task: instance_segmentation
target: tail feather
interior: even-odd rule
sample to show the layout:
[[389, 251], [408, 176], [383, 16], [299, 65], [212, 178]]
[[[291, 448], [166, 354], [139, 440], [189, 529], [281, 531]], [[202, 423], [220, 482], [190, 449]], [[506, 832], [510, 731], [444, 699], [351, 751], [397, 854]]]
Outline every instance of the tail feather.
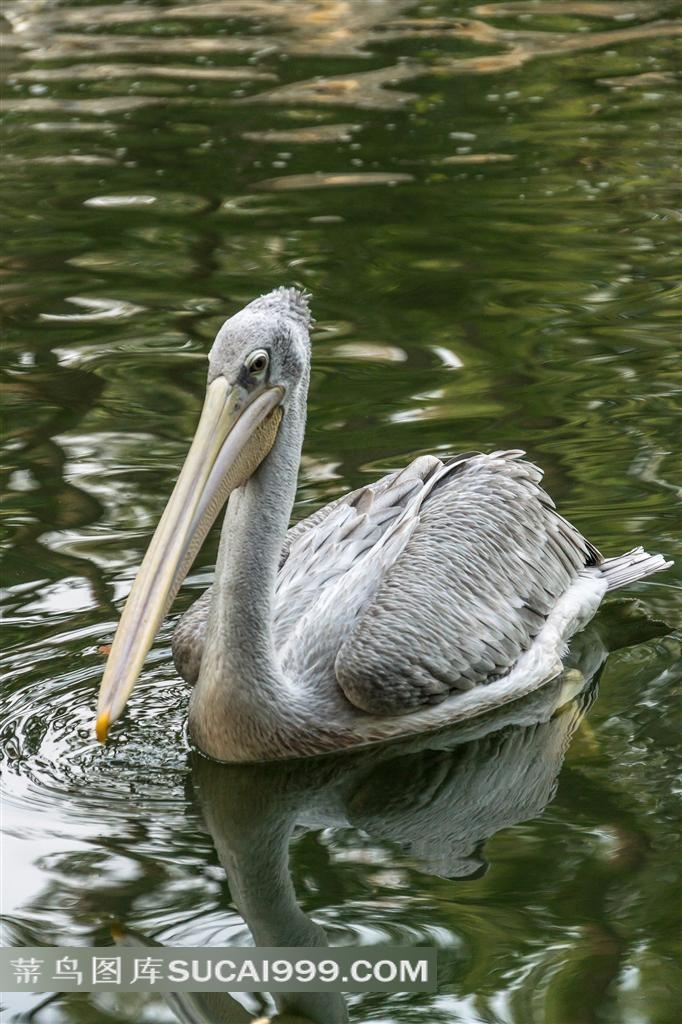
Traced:
[[665, 560], [661, 554], [652, 555], [645, 551], [641, 546], [621, 555], [606, 559], [598, 566], [607, 583], [608, 591], [614, 590], [671, 567], [673, 562]]

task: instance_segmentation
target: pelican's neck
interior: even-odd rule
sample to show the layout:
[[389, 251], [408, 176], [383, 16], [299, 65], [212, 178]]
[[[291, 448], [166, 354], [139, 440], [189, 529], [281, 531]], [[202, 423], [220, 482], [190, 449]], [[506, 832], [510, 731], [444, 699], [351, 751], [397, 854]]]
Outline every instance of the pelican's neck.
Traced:
[[221, 536], [201, 668], [190, 706], [190, 731], [202, 750], [221, 761], [236, 758], [235, 743], [241, 748], [261, 747], [264, 736], [250, 736], [272, 726], [287, 703], [288, 685], [280, 670], [275, 652], [272, 625], [275, 582], [296, 491], [297, 476], [305, 426], [305, 394], [298, 394], [284, 413], [273, 448], [254, 475], [230, 497]]
[[[194, 758], [192, 775], [206, 824], [227, 877], [232, 898], [250, 931], [257, 947], [324, 947], [328, 945], [326, 931], [305, 914], [298, 904], [289, 862], [289, 849], [292, 832], [310, 797], [310, 784], [302, 781], [300, 772], [273, 770], [271, 766], [228, 767], [215, 765], [203, 758]], [[319, 1024], [349, 1024], [344, 999], [340, 993], [318, 992], [280, 993], [273, 994], [280, 1011]], [[313, 778], [318, 780], [318, 773], [313, 771]]]

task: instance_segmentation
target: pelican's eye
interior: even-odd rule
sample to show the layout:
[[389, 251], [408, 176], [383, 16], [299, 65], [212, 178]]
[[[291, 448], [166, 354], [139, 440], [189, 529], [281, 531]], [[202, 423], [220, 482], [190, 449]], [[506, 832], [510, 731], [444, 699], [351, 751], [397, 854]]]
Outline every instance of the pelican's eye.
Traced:
[[255, 376], [262, 376], [267, 370], [269, 363], [269, 354], [264, 350], [257, 350], [249, 355], [246, 361], [246, 367], [249, 373]]

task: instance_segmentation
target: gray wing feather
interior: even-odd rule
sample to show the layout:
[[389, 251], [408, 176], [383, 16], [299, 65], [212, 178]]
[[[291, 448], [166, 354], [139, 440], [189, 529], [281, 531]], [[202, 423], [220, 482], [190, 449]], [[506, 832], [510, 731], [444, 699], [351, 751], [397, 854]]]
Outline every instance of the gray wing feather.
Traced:
[[[410, 517], [428, 478], [443, 465], [437, 458], [423, 456], [401, 471], [351, 493], [323, 510], [324, 514], [313, 527], [301, 531], [290, 543], [289, 554], [278, 573], [275, 598], [274, 632], [277, 645], [281, 648], [290, 643], [286, 655], [287, 665], [299, 674], [304, 668], [309, 653], [318, 665], [322, 648], [328, 649], [336, 637], [337, 649], [349, 617], [353, 619], [370, 597], [376, 583], [380, 582], [387, 567], [402, 548], [412, 525]], [[322, 596], [333, 594], [333, 613], [325, 619], [320, 603]], [[364, 574], [362, 581], [357, 578], [358, 570]]]
[[418, 512], [419, 522], [403, 551], [387, 570], [371, 602], [364, 607], [350, 635], [341, 646], [335, 660], [336, 678], [347, 698], [357, 707], [377, 715], [402, 714], [443, 700], [453, 691], [467, 689], [506, 674], [532, 642], [550, 611], [584, 566], [602, 560], [597, 550], [557, 513], [549, 496], [540, 488], [541, 470], [520, 458], [520, 451], [454, 459], [450, 468], [426, 494]]
[[194, 685], [198, 679], [212, 594], [212, 585], [194, 602], [180, 618], [173, 632], [171, 644], [173, 660], [177, 672], [189, 685]]

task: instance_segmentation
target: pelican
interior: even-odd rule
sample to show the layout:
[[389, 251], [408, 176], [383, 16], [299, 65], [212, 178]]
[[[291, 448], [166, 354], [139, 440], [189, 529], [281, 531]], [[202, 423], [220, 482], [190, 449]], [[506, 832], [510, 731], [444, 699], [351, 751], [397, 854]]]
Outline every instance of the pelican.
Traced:
[[593, 617], [605, 593], [669, 567], [673, 563], [639, 549], [607, 559], [557, 512], [541, 485], [542, 473], [517, 450], [462, 454], [445, 460], [421, 455], [403, 469], [341, 497], [289, 529], [303, 441], [310, 367], [310, 312], [306, 293], [282, 286], [248, 304], [223, 324], [209, 353], [207, 391], [195, 437], [124, 608], [100, 687], [96, 731], [101, 742], [122, 712], [156, 634], [211, 525], [227, 500], [213, 585], [179, 621], [172, 640], [175, 668], [193, 688], [189, 706], [189, 737], [204, 754], [222, 762], [254, 762], [312, 755], [440, 729], [525, 695], [560, 674], [567, 641]]

